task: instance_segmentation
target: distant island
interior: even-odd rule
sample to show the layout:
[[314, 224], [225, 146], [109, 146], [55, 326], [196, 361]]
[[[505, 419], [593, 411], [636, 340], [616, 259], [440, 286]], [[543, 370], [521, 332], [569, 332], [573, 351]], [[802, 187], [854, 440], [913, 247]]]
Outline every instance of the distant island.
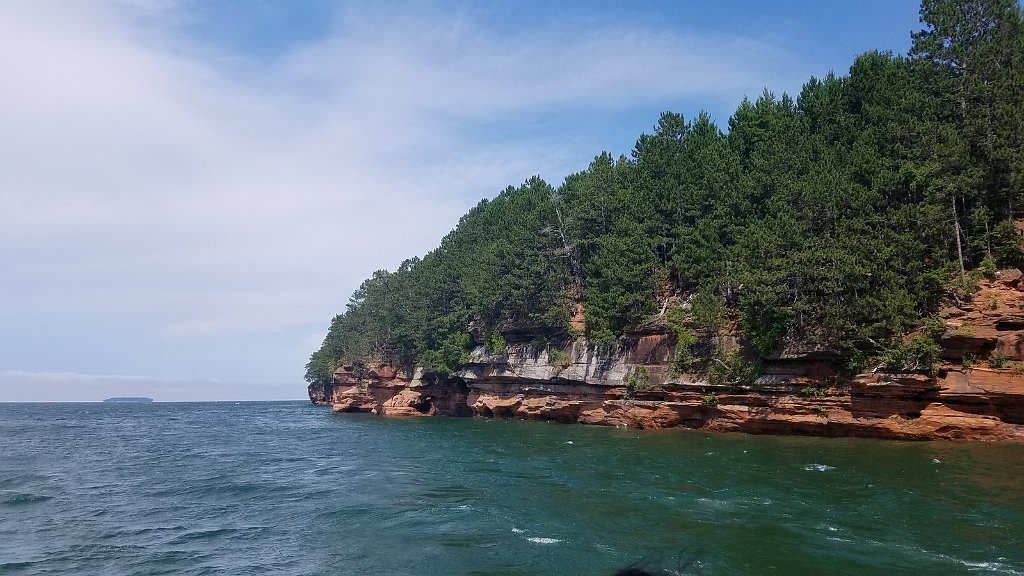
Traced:
[[106, 403], [149, 403], [153, 402], [153, 398], [143, 397], [113, 397], [102, 400]]

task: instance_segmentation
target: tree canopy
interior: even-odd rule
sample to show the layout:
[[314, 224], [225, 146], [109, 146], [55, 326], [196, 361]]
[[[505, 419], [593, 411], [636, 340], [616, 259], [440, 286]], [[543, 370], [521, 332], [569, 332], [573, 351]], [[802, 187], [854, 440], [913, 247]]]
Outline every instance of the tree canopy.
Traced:
[[451, 372], [473, 344], [497, 341], [492, 334], [526, 333], [548, 337], [570, 337], [570, 318], [581, 304], [588, 338], [607, 346], [660, 312], [658, 294], [699, 294], [701, 303], [734, 316], [752, 353], [768, 355], [786, 342], [808, 341], [850, 357], [878, 342], [897, 339], [935, 311], [945, 294], [970, 292], [968, 271], [983, 264], [1020, 265], [1020, 243], [1013, 219], [1020, 214], [1024, 157], [1024, 23], [1016, 0], [923, 0], [920, 30], [907, 57], [874, 51], [858, 56], [846, 76], [811, 77], [796, 98], [767, 91], [741, 102], [723, 132], [704, 111], [687, 120], [677, 113], [664, 112], [651, 134], [641, 134], [629, 158], [600, 153], [587, 168], [566, 178], [557, 188], [536, 177], [477, 204], [427, 256], [406, 260], [395, 272], [377, 271], [355, 292], [306, 367], [309, 382], [328, 382], [335, 366], [382, 357], [437, 373]]

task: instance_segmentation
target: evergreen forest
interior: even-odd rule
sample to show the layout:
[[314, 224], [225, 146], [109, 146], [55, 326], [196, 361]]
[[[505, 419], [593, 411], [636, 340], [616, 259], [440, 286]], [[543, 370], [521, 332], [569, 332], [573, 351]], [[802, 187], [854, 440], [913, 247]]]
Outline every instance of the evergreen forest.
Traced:
[[[696, 340], [728, 323], [740, 334], [746, 358], [766, 357], [795, 342], [828, 349], [855, 370], [867, 359], [897, 349], [922, 333], [943, 302], [969, 300], [979, 275], [1024, 263], [1015, 219], [1024, 214], [1024, 20], [1017, 0], [922, 0], [920, 29], [907, 56], [872, 50], [857, 57], [846, 74], [809, 79], [795, 98], [768, 91], [739, 103], [724, 132], [707, 114], [662, 113], [652, 133], [640, 135], [630, 157], [602, 154], [556, 187], [536, 176], [472, 207], [433, 252], [404, 261], [394, 272], [377, 271], [358, 288], [305, 368], [309, 383], [328, 383], [335, 368], [385, 356], [435, 374], [450, 374], [476, 342], [499, 354], [516, 333], [562, 342], [584, 336], [596, 346], [614, 349], [622, 336], [659, 321], [673, 330], [682, 345], [678, 368], [685, 371], [702, 351]], [[688, 301], [686, 309], [664, 303]]]

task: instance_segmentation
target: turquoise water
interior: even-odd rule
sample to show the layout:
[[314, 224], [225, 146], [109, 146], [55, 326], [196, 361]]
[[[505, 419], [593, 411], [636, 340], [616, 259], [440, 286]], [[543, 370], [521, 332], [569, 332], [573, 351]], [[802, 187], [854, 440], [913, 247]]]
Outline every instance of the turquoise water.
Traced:
[[278, 403], [118, 404], [0, 404], [0, 574], [373, 574], [444, 575], [611, 574], [630, 565], [665, 574], [1024, 574], [1024, 445], [975, 443], [902, 443], [862, 440], [705, 434], [689, 431], [656, 432], [524, 422], [436, 418], [396, 420], [360, 415], [341, 415], [301, 402]]

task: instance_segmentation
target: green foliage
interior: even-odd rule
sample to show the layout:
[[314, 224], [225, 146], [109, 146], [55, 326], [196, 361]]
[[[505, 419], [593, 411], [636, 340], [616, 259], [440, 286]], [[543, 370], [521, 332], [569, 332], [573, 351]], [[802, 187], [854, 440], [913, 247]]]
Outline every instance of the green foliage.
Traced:
[[1024, 247], [1022, 247], [1021, 238], [1017, 233], [1012, 223], [1008, 220], [1001, 220], [993, 227], [991, 237], [992, 253], [997, 263], [1003, 267], [1018, 267], [1024, 264]]
[[650, 372], [646, 366], [638, 366], [626, 380], [626, 392], [625, 396], [627, 400], [632, 399], [637, 392], [643, 392], [651, 390], [653, 387], [650, 376]]
[[674, 358], [670, 365], [670, 373], [675, 377], [691, 368], [694, 362], [693, 348], [698, 342], [696, 335], [686, 327], [684, 310], [673, 305], [666, 310], [666, 326], [676, 338], [676, 350]]
[[587, 333], [594, 341], [607, 342], [629, 327], [637, 325], [654, 310], [655, 275], [656, 267], [655, 254], [643, 229], [634, 223], [623, 221], [622, 226], [610, 235], [598, 238], [595, 242], [594, 254], [587, 261], [584, 268], [589, 280], [584, 290], [587, 304], [584, 312]]
[[858, 349], [854, 349], [850, 353], [842, 362], [838, 371], [841, 378], [848, 379], [862, 372], [867, 365], [868, 358], [866, 353]]
[[937, 315], [930, 315], [922, 320], [922, 324], [921, 324], [923, 335], [926, 337], [936, 341], [943, 337], [946, 331], [946, 325], [942, 318]]
[[647, 391], [652, 388], [649, 371], [645, 366], [641, 366], [636, 369], [632, 375], [627, 378], [626, 385], [628, 393], [632, 396], [633, 393]]
[[[752, 382], [754, 355], [766, 356], [791, 343], [810, 343], [842, 352], [849, 371], [863, 365], [863, 351], [915, 330], [948, 293], [965, 300], [998, 267], [1024, 264], [1021, 238], [1013, 224], [1024, 197], [1024, 31], [1019, 4], [1013, 0], [923, 0], [921, 7], [922, 30], [914, 34], [907, 58], [873, 50], [855, 58], [848, 75], [809, 79], [795, 98], [766, 91], [739, 103], [724, 133], [707, 114], [663, 113], [652, 133], [640, 135], [629, 158], [603, 153], [556, 189], [536, 176], [475, 205], [430, 254], [403, 262], [394, 272], [376, 271], [354, 293], [305, 368], [310, 383], [328, 383], [336, 367], [369, 358], [451, 374], [462, 360], [468, 325], [482, 326], [491, 336], [500, 328], [563, 335], [574, 307], [583, 304], [586, 337], [606, 352], [652, 316], [662, 289], [695, 293], [687, 323], [670, 308], [668, 322], [681, 344], [675, 371], [692, 367], [693, 337], [710, 338], [735, 319], [751, 349], [745, 370], [731, 356], [712, 359], [708, 376], [728, 383]], [[929, 371], [934, 364], [936, 332], [925, 321], [922, 339], [898, 344], [883, 355], [887, 366]], [[496, 353], [502, 346], [488, 338], [487, 346]]]
[[489, 335], [486, 341], [486, 346], [487, 350], [494, 354], [501, 355], [507, 355], [507, 345], [506, 341], [500, 332], [496, 331], [492, 331]]
[[[968, 273], [968, 292], [973, 295], [979, 290], [981, 282], [986, 279], [989, 269], [980, 267], [973, 270]], [[992, 267], [992, 273], [994, 276], [994, 267]]]
[[969, 302], [978, 291], [980, 287], [979, 283], [983, 277], [979, 270], [973, 270], [964, 277], [951, 278], [947, 285], [947, 291], [957, 297]]
[[666, 309], [665, 317], [666, 327], [674, 334], [678, 337], [681, 334], [688, 332], [686, 325], [686, 316], [684, 310], [677, 306], [671, 306]]
[[701, 405], [714, 408], [718, 406], [719, 400], [715, 392], [712, 392], [701, 396]]
[[757, 353], [761, 355], [768, 355], [776, 349], [792, 328], [796, 311], [790, 306], [788, 296], [780, 289], [767, 286], [754, 285], [744, 293], [740, 308], [742, 321], [741, 327]]
[[321, 385], [328, 384], [332, 382], [333, 373], [336, 367], [335, 360], [331, 358], [327, 352], [323, 350], [318, 350], [311, 355], [310, 361], [306, 364], [305, 371], [305, 378], [309, 383]]
[[690, 369], [693, 365], [695, 360], [693, 350], [698, 341], [695, 335], [688, 330], [684, 329], [677, 334], [676, 352], [670, 367], [671, 372], [675, 375], [681, 374]]
[[940, 348], [933, 338], [927, 335], [914, 337], [908, 342], [900, 342], [885, 351], [881, 357], [882, 364], [889, 372], [922, 372], [930, 375], [934, 374], [936, 364], [939, 358]]
[[812, 386], [808, 386], [800, 390], [799, 395], [804, 398], [809, 398], [818, 399], [826, 397], [820, 387]]
[[691, 312], [695, 327], [700, 331], [707, 335], [717, 334], [724, 324], [725, 314], [725, 308], [723, 300], [715, 294], [707, 290], [701, 290], [695, 294], [691, 302]]
[[569, 354], [558, 348], [551, 348], [548, 353], [548, 361], [550, 365], [562, 368], [566, 368], [570, 365], [571, 361]]
[[990, 279], [994, 278], [997, 272], [997, 268], [993, 259], [989, 256], [985, 256], [979, 266], [978, 269], [984, 278]]
[[458, 332], [448, 336], [438, 350], [427, 350], [421, 359], [421, 364], [425, 372], [447, 377], [454, 373], [458, 366], [465, 363], [469, 360], [469, 347], [471, 340], [470, 335], [465, 332]]
[[590, 331], [589, 338], [595, 345], [599, 349], [603, 351], [609, 351], [613, 349], [617, 343], [617, 338], [614, 332], [609, 327], [603, 327], [603, 328]]
[[708, 371], [708, 378], [711, 383], [718, 386], [728, 386], [736, 388], [752, 386], [763, 371], [761, 363], [748, 360], [739, 349], [735, 349], [725, 356], [718, 352], [713, 359]]
[[369, 372], [369, 368], [364, 361], [355, 361], [350, 365], [349, 370], [352, 375], [356, 378], [357, 382], [363, 382]]
[[1000, 350], [996, 350], [991, 353], [988, 359], [988, 363], [989, 367], [996, 369], [1000, 369], [1007, 367], [1008, 359], [1004, 353]]

